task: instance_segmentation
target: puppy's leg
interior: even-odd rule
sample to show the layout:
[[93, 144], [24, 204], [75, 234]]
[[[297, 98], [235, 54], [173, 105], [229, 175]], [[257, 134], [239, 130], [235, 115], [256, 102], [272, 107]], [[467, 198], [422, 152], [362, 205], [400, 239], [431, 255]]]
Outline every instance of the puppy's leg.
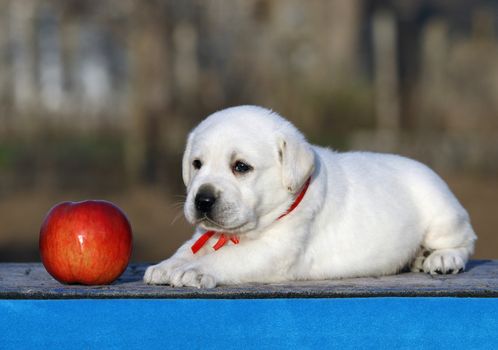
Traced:
[[422, 268], [424, 272], [432, 274], [455, 274], [464, 270], [467, 261], [474, 249], [475, 234], [470, 224], [468, 216], [460, 214], [447, 218], [438, 220], [431, 226], [422, 243], [423, 247], [431, 252], [422, 263]]
[[202, 256], [195, 260], [189, 263], [178, 266], [170, 275], [171, 285], [179, 287], [184, 286], [203, 288], [212, 288], [219, 284], [232, 284], [252, 282], [276, 282], [290, 280], [290, 267], [296, 261], [297, 253], [280, 247], [276, 247], [272, 242], [263, 242], [259, 240], [251, 242], [242, 242], [236, 246], [230, 246], [224, 247], [218, 251]]
[[163, 261], [158, 264], [150, 266], [146, 269], [143, 279], [145, 283], [150, 284], [167, 284], [170, 282], [171, 272], [177, 267], [189, 261], [187, 254], [183, 253], [185, 246], [181, 246], [179, 250], [171, 257]]
[[171, 275], [174, 270], [180, 266], [188, 263], [198, 258], [198, 256], [194, 255], [191, 250], [191, 246], [200, 235], [200, 233], [196, 233], [193, 238], [185, 243], [176, 251], [174, 255], [158, 264], [150, 266], [146, 269], [143, 279], [145, 283], [150, 284], [170, 284], [171, 280]]

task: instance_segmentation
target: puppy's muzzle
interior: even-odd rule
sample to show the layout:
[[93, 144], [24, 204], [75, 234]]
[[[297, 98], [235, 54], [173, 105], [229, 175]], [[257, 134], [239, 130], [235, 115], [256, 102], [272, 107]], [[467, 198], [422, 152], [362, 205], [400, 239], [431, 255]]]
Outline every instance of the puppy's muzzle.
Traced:
[[216, 201], [217, 197], [215, 191], [213, 187], [209, 185], [204, 185], [199, 188], [194, 200], [195, 204], [195, 207], [199, 214], [206, 215], [210, 214]]

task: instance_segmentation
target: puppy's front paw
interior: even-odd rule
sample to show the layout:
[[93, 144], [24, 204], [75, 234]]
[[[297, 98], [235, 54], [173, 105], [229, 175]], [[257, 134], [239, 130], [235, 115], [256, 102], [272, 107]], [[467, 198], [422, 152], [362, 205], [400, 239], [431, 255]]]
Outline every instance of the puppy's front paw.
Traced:
[[143, 279], [145, 283], [150, 284], [170, 284], [171, 275], [174, 269], [181, 265], [184, 262], [180, 260], [168, 259], [156, 265], [150, 266], [146, 269]]
[[150, 284], [167, 284], [169, 281], [167, 271], [161, 268], [159, 263], [158, 265], [150, 266], [146, 269], [143, 279], [145, 283]]
[[214, 288], [216, 285], [216, 281], [214, 277], [208, 274], [202, 273], [198, 269], [192, 268], [178, 268], [173, 271], [171, 275], [170, 284], [175, 287], [184, 287], [207, 288]]

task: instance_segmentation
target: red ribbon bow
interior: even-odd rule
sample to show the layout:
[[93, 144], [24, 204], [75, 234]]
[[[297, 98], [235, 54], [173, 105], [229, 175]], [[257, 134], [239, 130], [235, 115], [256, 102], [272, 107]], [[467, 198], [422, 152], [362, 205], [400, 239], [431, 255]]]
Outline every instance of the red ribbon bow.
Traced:
[[[291, 205], [286, 212], [279, 216], [276, 220], [279, 220], [287, 215], [295, 209], [299, 204], [303, 198], [309, 186], [311, 180], [310, 176], [304, 185], [302, 190]], [[193, 254], [196, 254], [207, 242], [211, 237], [217, 233], [216, 231], [208, 231], [201, 235], [200, 237], [191, 247]], [[227, 237], [226, 233], [221, 233], [216, 243], [213, 247], [214, 250], [217, 250], [224, 246], [229, 240], [233, 242], [231, 243], [238, 244], [240, 239], [235, 235], [230, 235]]]

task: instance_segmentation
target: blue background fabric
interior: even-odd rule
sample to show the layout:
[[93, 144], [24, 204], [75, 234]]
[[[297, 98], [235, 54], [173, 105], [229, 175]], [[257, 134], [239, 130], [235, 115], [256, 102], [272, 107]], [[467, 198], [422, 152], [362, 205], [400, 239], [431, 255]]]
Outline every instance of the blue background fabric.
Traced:
[[0, 349], [210, 349], [431, 349], [498, 349], [498, 298], [345, 298], [341, 299], [94, 299], [68, 300], [0, 300]]

